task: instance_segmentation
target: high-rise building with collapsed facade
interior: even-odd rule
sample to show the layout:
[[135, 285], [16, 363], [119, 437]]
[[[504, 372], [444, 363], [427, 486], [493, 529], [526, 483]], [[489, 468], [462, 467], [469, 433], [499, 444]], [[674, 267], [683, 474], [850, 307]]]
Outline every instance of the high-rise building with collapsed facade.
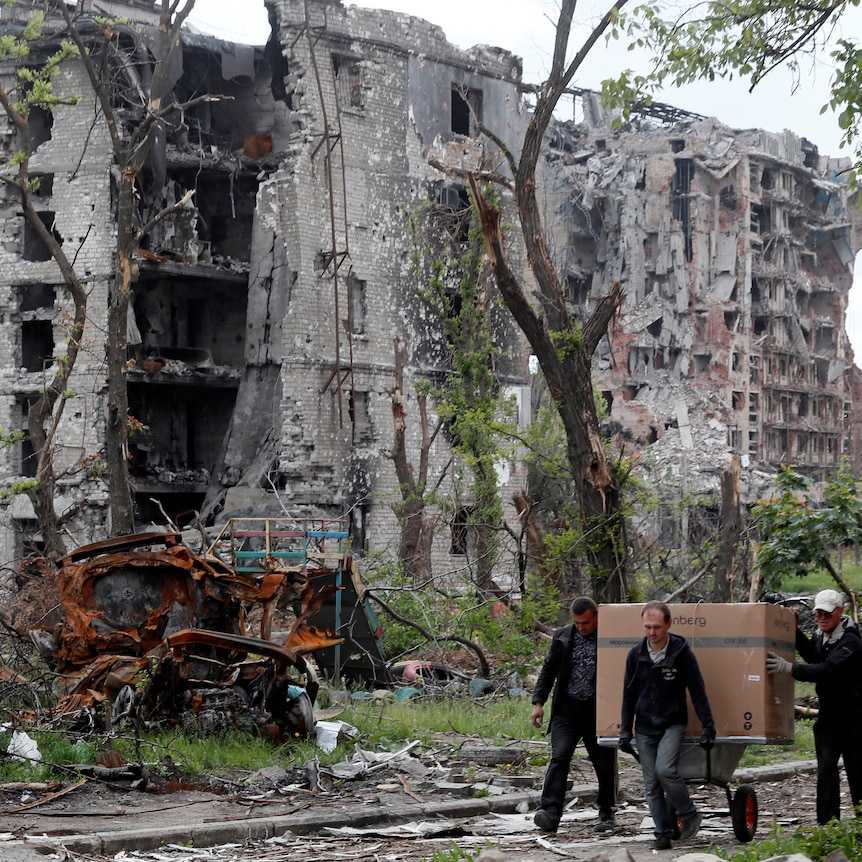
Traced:
[[[516, 150], [525, 121], [518, 59], [500, 48], [454, 49], [439, 28], [411, 16], [344, 6], [337, 0], [274, 0], [268, 4], [274, 35], [265, 51], [187, 32], [174, 88], [175, 100], [196, 102], [168, 125], [141, 188], [141, 219], [195, 189], [194, 206], [148, 233], [137, 256], [127, 373], [130, 412], [144, 425], [128, 451], [140, 523], [195, 509], [212, 521], [233, 514], [347, 516], [357, 548], [394, 549], [399, 530], [392, 509], [400, 490], [391, 459], [396, 337], [408, 342], [404, 390], [410, 450], [418, 455], [421, 439], [414, 383], [439, 379], [449, 372], [440, 326], [416, 296], [407, 214], [429, 203], [444, 219], [468, 206], [462, 172], [477, 170], [492, 153], [476, 132], [477, 117]], [[586, 309], [616, 279], [626, 286], [623, 307], [593, 366], [609, 405], [611, 426], [648, 465], [663, 493], [714, 495], [733, 455], [740, 456], [744, 499], [757, 498], [780, 463], [795, 463], [816, 478], [827, 476], [853, 444], [855, 366], [843, 326], [859, 229], [837, 162], [823, 157], [797, 135], [733, 130], [713, 120], [654, 107], [617, 132], [590, 93], [581, 91], [584, 121], [555, 126], [540, 173], [547, 224], [573, 307]], [[90, 291], [87, 350], [76, 367], [57, 454], [70, 545], [100, 538], [107, 528], [105, 486], [75, 468], [105, 444], [105, 301], [116, 250], [110, 151], [80, 67], [69, 61], [58, 84], [66, 95], [85, 94], [78, 105], [58, 105], [32, 126], [42, 219], [74, 253]], [[0, 427], [18, 428], [58, 354], [69, 303], [55, 269], [6, 190], [3, 202], [0, 370], [6, 380]], [[530, 422], [528, 354], [515, 326], [499, 308], [492, 326], [503, 353], [495, 372], [498, 383], [517, 398], [523, 423]], [[0, 556], [10, 562], [38, 539], [29, 500], [20, 494], [1, 505]], [[9, 484], [33, 472], [26, 442], [0, 452]], [[436, 537], [439, 557], [463, 556], [462, 523], [452, 518]], [[431, 446], [432, 473], [446, 474], [452, 452], [442, 435]], [[527, 483], [520, 464], [500, 470], [503, 499]], [[153, 2], [126, 0], [124, 14], [152, 23]], [[463, 511], [449, 470], [450, 512]], [[131, 32], [117, 44], [137, 51]], [[203, 93], [227, 96], [216, 102], [197, 100]]]
[[790, 131], [734, 130], [714, 120], [661, 105], [640, 108], [627, 128], [615, 132], [593, 93], [576, 93], [585, 120], [560, 127], [554, 146], [559, 167], [554, 185], [560, 219], [569, 223], [562, 266], [573, 306], [589, 306], [591, 297], [617, 278], [626, 285], [622, 310], [594, 361], [595, 380], [608, 401], [611, 429], [620, 431], [629, 452], [642, 457], [654, 484], [667, 501], [693, 495], [718, 512], [719, 477], [738, 455], [740, 499], [749, 505], [767, 492], [779, 465], [793, 466], [816, 482], [827, 479], [845, 455], [858, 467], [857, 433], [859, 372], [844, 328], [855, 254], [862, 244], [860, 215], [847, 187], [848, 160], [821, 156], [813, 145]]

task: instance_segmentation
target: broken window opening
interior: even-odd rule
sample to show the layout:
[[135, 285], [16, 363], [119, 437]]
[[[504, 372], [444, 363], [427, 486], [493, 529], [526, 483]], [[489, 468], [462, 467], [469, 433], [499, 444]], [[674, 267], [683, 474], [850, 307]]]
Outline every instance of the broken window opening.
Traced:
[[745, 396], [742, 391], [734, 390], [732, 392], [732, 409], [739, 411], [743, 410], [746, 404], [745, 400]]
[[34, 184], [32, 193], [33, 197], [40, 198], [47, 198], [52, 196], [53, 192], [54, 173], [46, 173], [44, 174], [31, 174], [31, 180]]
[[832, 326], [818, 326], [816, 332], [815, 346], [814, 348], [816, 352], [833, 352], [835, 348], [834, 339], [834, 331]]
[[742, 445], [742, 431], [737, 427], [728, 427], [728, 444], [733, 450], [737, 452], [741, 451]]
[[470, 507], [460, 507], [456, 513], [451, 524], [451, 528], [450, 555], [466, 555], [468, 550], [468, 528], [470, 516]]
[[753, 430], [749, 430], [749, 455], [753, 458], [758, 458], [759, 448], [758, 431], [751, 429]]
[[373, 441], [372, 425], [370, 418], [368, 392], [354, 390], [348, 397], [348, 412], [352, 423], [354, 443], [368, 443]]
[[[131, 472], [141, 484], [156, 485], [167, 494], [205, 492], [212, 470], [222, 450], [222, 444], [234, 410], [236, 398], [236, 384], [219, 386], [192, 385], [164, 380], [161, 374], [144, 381], [128, 381], [129, 411], [145, 427], [129, 441]], [[146, 498], [147, 490], [141, 489], [141, 495]]]
[[671, 139], [669, 142], [672, 153], [677, 153], [683, 151], [685, 148], [685, 141], [682, 139]]
[[456, 242], [465, 243], [469, 241], [469, 233], [472, 216], [472, 208], [469, 193], [466, 188], [452, 185], [444, 185], [437, 188], [436, 193], [438, 203], [437, 214], [446, 233]]
[[42, 107], [34, 106], [30, 110], [27, 120], [30, 142], [31, 152], [35, 153], [38, 148], [42, 144], [51, 140], [53, 123], [53, 115], [50, 110]]
[[768, 334], [770, 329], [769, 324], [769, 319], [764, 316], [756, 316], [754, 319], [754, 323], [753, 328], [755, 336], [759, 336], [764, 334]]
[[[24, 218], [23, 246], [22, 253], [23, 259], [32, 262], [41, 262], [50, 260], [52, 256], [47, 245], [28, 220]], [[62, 245], [62, 238], [55, 227], [55, 213], [51, 211], [43, 211], [38, 213], [39, 219], [53, 236], [57, 243]]]
[[29, 436], [28, 425], [29, 411], [32, 405], [36, 403], [37, 399], [34, 395], [33, 397], [20, 397], [16, 399], [19, 415], [18, 426], [24, 431], [24, 436], [17, 448], [18, 464], [18, 474], [25, 478], [35, 478], [37, 474], [38, 460], [33, 446]]
[[684, 252], [685, 260], [691, 262], [693, 254], [692, 228], [691, 217], [691, 202], [689, 197], [694, 171], [694, 164], [692, 159], [677, 159], [675, 175], [671, 187], [671, 214], [673, 218], [681, 223], [684, 237]]
[[451, 129], [453, 133], [475, 138], [478, 133], [477, 123], [482, 122], [482, 111], [483, 95], [481, 90], [453, 85], [451, 89]]
[[739, 352], [733, 351], [731, 358], [731, 371], [737, 372], [741, 370], [742, 366], [742, 356]]
[[633, 384], [628, 384], [621, 387], [622, 398], [625, 403], [636, 399], [639, 387]]
[[768, 210], [760, 204], [752, 204], [750, 214], [750, 232], [756, 235], [761, 236], [770, 232], [770, 226]]
[[359, 553], [366, 552], [368, 548], [367, 528], [369, 505], [356, 505], [350, 509], [350, 523], [349, 528], [353, 550]]
[[804, 418], [808, 416], [809, 408], [809, 398], [808, 393], [800, 393], [798, 405], [798, 415], [800, 418]]
[[735, 333], [737, 331], [739, 320], [739, 312], [735, 311], [724, 311], [724, 319], [725, 325], [729, 332]]
[[763, 190], [773, 190], [775, 183], [775, 171], [772, 169], [764, 168], [760, 180], [760, 185]]
[[651, 323], [647, 325], [646, 329], [653, 337], [658, 338], [661, 334], [663, 322], [662, 318], [658, 318]]
[[573, 306], [582, 307], [586, 305], [588, 301], [590, 293], [590, 279], [577, 274], [571, 273], [567, 275], [566, 281], [567, 299]]
[[751, 356], [750, 359], [749, 376], [751, 385], [759, 385], [760, 371], [760, 356]]
[[367, 281], [356, 278], [352, 272], [348, 280], [348, 286], [350, 306], [350, 330], [352, 334], [361, 335], [365, 333], [365, 323], [367, 311], [367, 298], [366, 293]]
[[361, 63], [357, 58], [333, 53], [332, 60], [335, 77], [335, 83], [338, 101], [341, 108], [363, 108], [363, 84]]
[[736, 209], [738, 203], [738, 199], [734, 185], [728, 185], [721, 189], [719, 196], [720, 204], [726, 208], [732, 210]]
[[759, 397], [757, 393], [749, 393], [749, 420], [752, 422], [756, 422], [758, 417], [759, 407]]
[[23, 285], [20, 290], [19, 312], [35, 312], [49, 310], [52, 315], [56, 297], [56, 290], [54, 285], [42, 283]]
[[760, 189], [760, 179], [761, 173], [759, 165], [755, 162], [749, 162], [749, 192], [755, 195], [759, 193]]
[[49, 320], [38, 320], [24, 320], [21, 324], [21, 365], [27, 372], [40, 372], [53, 364], [54, 338], [53, 323]]
[[699, 354], [695, 353], [693, 356], [693, 365], [695, 374], [706, 374], [709, 370], [711, 359], [711, 354]]

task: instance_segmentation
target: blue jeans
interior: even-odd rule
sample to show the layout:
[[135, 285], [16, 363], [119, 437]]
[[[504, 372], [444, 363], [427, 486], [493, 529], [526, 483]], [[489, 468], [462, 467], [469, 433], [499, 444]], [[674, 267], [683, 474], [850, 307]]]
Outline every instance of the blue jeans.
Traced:
[[654, 824], [655, 835], [673, 836], [675, 827], [672, 811], [677, 819], [686, 821], [697, 813], [685, 783], [678, 773], [678, 764], [686, 729], [684, 725], [673, 725], [658, 733], [636, 733], [636, 742], [641, 765], [646, 799]]

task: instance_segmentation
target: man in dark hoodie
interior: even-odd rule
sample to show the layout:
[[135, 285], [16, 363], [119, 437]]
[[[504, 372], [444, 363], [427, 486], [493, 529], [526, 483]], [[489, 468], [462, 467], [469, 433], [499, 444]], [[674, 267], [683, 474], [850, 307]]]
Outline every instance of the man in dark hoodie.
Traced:
[[597, 775], [599, 819], [593, 828], [597, 832], [607, 832], [613, 830], [616, 801], [616, 750], [599, 746], [596, 737], [596, 674], [598, 609], [592, 598], [580, 597], [572, 601], [571, 610], [573, 622], [555, 632], [548, 655], [541, 669], [532, 699], [534, 706], [530, 721], [537, 727], [541, 727], [544, 714], [543, 705], [554, 688], [554, 693], [550, 719], [551, 755], [543, 787], [540, 806], [534, 817], [535, 824], [544, 832], [556, 832], [561, 818], [571, 760], [578, 744], [582, 739]]
[[700, 745], [708, 750], [714, 746], [715, 728], [701, 673], [693, 652], [684, 638], [670, 633], [671, 613], [667, 603], [651, 600], [641, 611], [646, 635], [640, 645], [632, 648], [626, 659], [619, 745], [622, 750], [631, 751], [633, 725], [643, 776], [645, 795], [654, 824], [655, 850], [671, 849], [675, 826], [672, 813], [681, 821], [680, 838], [686, 840], [695, 836], [702, 822], [702, 815], [697, 812], [684, 781], [677, 770], [688, 721], [686, 695], [687, 690], [702, 726]]
[[844, 614], [844, 598], [837, 590], [827, 589], [816, 594], [814, 610], [819, 629], [810, 639], [798, 628], [796, 634], [796, 649], [804, 661], [792, 663], [772, 652], [767, 653], [767, 673], [791, 673], [795, 680], [814, 682], [819, 702], [819, 712], [814, 724], [814, 735], [817, 765], [816, 814], [818, 823], [823, 824], [840, 817], [840, 786], [838, 760], [842, 757], [854, 808], [862, 802], [862, 638], [855, 622]]

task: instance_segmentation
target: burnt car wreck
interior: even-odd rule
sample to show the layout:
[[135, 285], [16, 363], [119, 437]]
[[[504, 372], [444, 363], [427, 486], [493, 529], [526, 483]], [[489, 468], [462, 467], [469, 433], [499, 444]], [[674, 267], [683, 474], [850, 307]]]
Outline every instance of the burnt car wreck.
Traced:
[[[204, 733], [220, 732], [232, 727], [263, 734], [276, 742], [310, 733], [314, 725], [313, 706], [318, 690], [318, 676], [307, 654], [342, 644], [345, 639], [333, 631], [317, 628], [309, 622], [339, 589], [334, 583], [316, 587], [308, 575], [307, 560], [292, 568], [264, 552], [252, 552], [261, 565], [238, 572], [214, 553], [195, 554], [181, 542], [181, 534], [172, 532], [142, 534], [85, 545], [59, 560], [58, 583], [62, 621], [51, 631], [36, 629], [29, 634], [56, 671], [54, 717], [101, 713], [107, 722], [116, 723], [132, 714], [145, 723], [168, 723]], [[285, 614], [292, 618], [288, 630], [278, 635], [280, 643], [270, 639], [274, 615]], [[260, 636], [251, 635], [252, 623]]]

